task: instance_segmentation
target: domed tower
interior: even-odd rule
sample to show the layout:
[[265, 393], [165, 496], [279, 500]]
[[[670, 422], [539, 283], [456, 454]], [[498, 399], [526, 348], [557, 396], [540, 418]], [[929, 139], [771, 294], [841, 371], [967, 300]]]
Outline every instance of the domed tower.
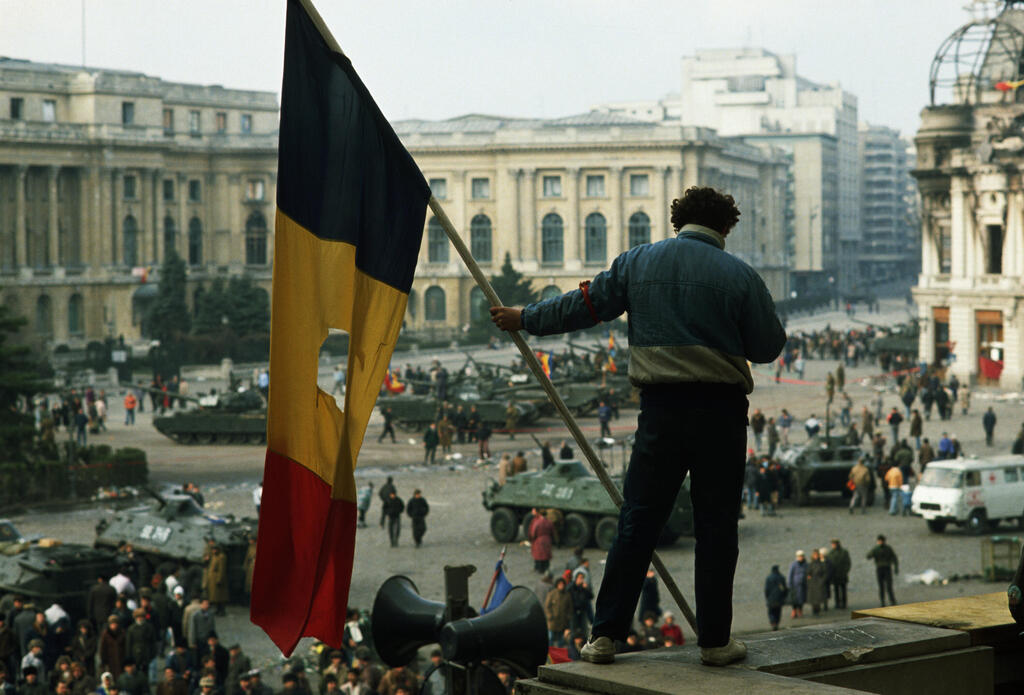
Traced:
[[964, 383], [998, 384], [1004, 388], [1020, 389], [1024, 378], [1024, 208], [1024, 190], [1021, 173], [1024, 169], [1024, 0], [977, 0], [967, 7], [972, 19], [950, 35], [939, 47], [930, 69], [930, 105], [922, 111], [922, 124], [916, 136], [917, 166], [914, 172], [922, 200], [922, 269], [915, 295], [920, 323], [920, 360], [948, 368]]

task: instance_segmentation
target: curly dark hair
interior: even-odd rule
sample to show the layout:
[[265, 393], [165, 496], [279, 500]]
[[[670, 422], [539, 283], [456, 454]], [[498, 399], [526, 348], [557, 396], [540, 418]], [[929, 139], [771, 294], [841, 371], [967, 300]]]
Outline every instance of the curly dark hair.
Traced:
[[698, 187], [694, 186], [686, 190], [682, 198], [673, 200], [671, 207], [671, 221], [676, 232], [686, 224], [695, 223], [717, 231], [723, 235], [727, 235], [739, 220], [740, 212], [732, 195], [723, 194], [710, 187]]

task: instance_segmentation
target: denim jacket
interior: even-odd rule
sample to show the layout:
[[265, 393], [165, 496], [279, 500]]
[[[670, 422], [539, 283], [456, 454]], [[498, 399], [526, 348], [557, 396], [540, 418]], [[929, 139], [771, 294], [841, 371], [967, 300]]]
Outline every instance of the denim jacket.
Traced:
[[629, 376], [635, 385], [693, 382], [736, 384], [750, 394], [754, 385], [747, 361], [768, 364], [779, 356], [787, 337], [775, 312], [773, 301], [760, 276], [748, 264], [724, 251], [724, 237], [711, 229], [695, 224], [686, 224], [675, 238], [634, 247], [617, 258], [589, 284], [589, 307], [581, 289], [525, 307], [522, 316], [523, 328], [533, 335], [546, 335], [588, 328], [600, 321], [609, 321], [628, 311], [630, 357]]

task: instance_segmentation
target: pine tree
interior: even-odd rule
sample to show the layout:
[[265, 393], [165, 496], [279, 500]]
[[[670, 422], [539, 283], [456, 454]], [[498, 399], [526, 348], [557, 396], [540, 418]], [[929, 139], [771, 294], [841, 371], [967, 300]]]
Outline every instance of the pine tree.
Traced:
[[185, 262], [171, 248], [161, 268], [157, 295], [147, 314], [146, 320], [147, 334], [163, 342], [169, 342], [187, 333], [190, 329], [191, 319], [185, 300], [185, 279], [186, 275]]
[[12, 340], [27, 322], [24, 318], [13, 315], [7, 305], [0, 305], [0, 446], [5, 458], [12, 460], [23, 457], [31, 444], [35, 432], [33, 416], [19, 407], [31, 403], [33, 396], [46, 390], [49, 386], [46, 377], [50, 371], [49, 366], [36, 358], [37, 353], [25, 345], [12, 344]]
[[532, 282], [528, 279], [524, 279], [524, 275], [513, 268], [510, 255], [507, 251], [499, 275], [492, 276], [491, 283], [500, 300], [507, 306], [521, 306], [538, 301], [538, 294], [532, 287]]

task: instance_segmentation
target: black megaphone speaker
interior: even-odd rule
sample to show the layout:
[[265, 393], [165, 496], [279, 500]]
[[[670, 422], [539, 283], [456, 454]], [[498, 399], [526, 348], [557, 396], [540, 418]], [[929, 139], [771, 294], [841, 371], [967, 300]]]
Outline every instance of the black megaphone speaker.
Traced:
[[548, 653], [548, 636], [544, 612], [534, 592], [525, 587], [517, 586], [512, 589], [498, 608], [482, 616], [449, 622], [440, 630], [440, 642], [444, 658], [458, 663], [478, 662], [485, 659], [502, 661], [519, 671], [519, 676], [536, 677], [537, 668], [546, 661]]
[[417, 586], [407, 577], [398, 574], [385, 581], [378, 590], [373, 606], [371, 618], [371, 627], [376, 649], [382, 660], [391, 667], [408, 665], [422, 645], [439, 642], [439, 635], [445, 619], [446, 604], [425, 599], [419, 596]]

